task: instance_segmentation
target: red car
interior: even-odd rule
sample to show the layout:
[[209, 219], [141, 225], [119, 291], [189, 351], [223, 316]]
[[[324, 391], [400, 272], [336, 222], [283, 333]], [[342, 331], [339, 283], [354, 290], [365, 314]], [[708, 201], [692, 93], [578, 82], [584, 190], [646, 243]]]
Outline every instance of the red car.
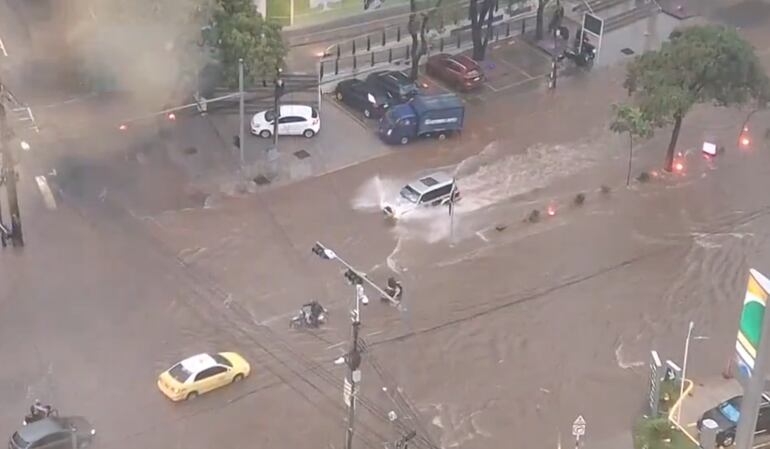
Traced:
[[429, 57], [426, 66], [426, 71], [428, 75], [442, 80], [457, 89], [463, 91], [468, 91], [480, 87], [483, 83], [485, 76], [479, 64], [470, 57], [463, 55], [451, 55], [443, 53]]

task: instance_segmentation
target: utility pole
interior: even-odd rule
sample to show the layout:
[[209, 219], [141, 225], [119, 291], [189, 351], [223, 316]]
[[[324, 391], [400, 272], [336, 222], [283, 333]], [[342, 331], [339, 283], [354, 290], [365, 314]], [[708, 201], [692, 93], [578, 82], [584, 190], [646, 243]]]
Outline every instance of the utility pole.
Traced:
[[278, 68], [276, 72], [276, 77], [274, 87], [274, 111], [275, 115], [273, 127], [273, 146], [276, 150], [278, 146], [278, 124], [280, 117], [280, 98], [283, 92], [284, 88], [284, 82], [281, 77], [282, 69]]
[[[743, 397], [741, 403], [740, 416], [735, 435], [735, 449], [751, 449], [753, 446], [758, 414], [767, 377], [770, 359], [770, 352], [768, 348], [770, 341], [770, 320], [764, 307], [761, 313], [761, 332], [756, 350], [756, 356], [749, 378], [744, 382]], [[765, 299], [770, 291], [770, 280], [754, 269], [749, 272], [765, 295]]]
[[245, 110], [244, 87], [244, 68], [243, 59], [239, 57], [239, 125], [239, 140], [240, 162], [242, 168], [244, 165], [245, 126]]
[[411, 431], [396, 442], [395, 447], [397, 449], [408, 449], [408, 442], [413, 439], [416, 435], [416, 431], [413, 430]]
[[[17, 179], [17, 174], [15, 170], [15, 163], [11, 149], [8, 143], [10, 139], [10, 129], [7, 123], [7, 118], [5, 106], [0, 101], [0, 154], [2, 154], [2, 168], [0, 171], [0, 178], [6, 187], [7, 197], [10, 212], [11, 228], [9, 234], [13, 246], [17, 246], [22, 247], [24, 244], [23, 239], [21, 218], [19, 208], [16, 185]], [[0, 100], [4, 99], [5, 90], [1, 83], [0, 86]], [[4, 235], [6, 231], [2, 231]]]
[[357, 298], [357, 305], [356, 310], [351, 311], [352, 321], [352, 341], [351, 348], [346, 361], [349, 369], [348, 376], [345, 387], [349, 389], [349, 395], [347, 400], [348, 412], [346, 434], [345, 449], [352, 449], [355, 419], [355, 403], [357, 391], [357, 383], [361, 378], [359, 369], [361, 360], [361, 357], [358, 346], [360, 322], [360, 316], [358, 308], [359, 301]]

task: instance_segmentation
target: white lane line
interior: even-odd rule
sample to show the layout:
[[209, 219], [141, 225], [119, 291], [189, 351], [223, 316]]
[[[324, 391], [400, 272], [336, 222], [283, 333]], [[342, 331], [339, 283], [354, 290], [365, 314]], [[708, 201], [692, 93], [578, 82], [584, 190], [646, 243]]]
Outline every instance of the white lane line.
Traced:
[[532, 81], [540, 77], [533, 77], [527, 79], [521, 80], [517, 82], [512, 83], [499, 88], [496, 88], [492, 86], [493, 85], [487, 83], [486, 86], [490, 88], [493, 92], [500, 92]]
[[383, 332], [381, 329], [380, 331], [376, 331], [368, 333], [366, 336], [366, 337], [370, 337], [384, 333]]
[[8, 57], [9, 56], [7, 52], [6, 48], [2, 39], [1, 37], [0, 40], [0, 52], [6, 57]]
[[333, 349], [344, 345], [348, 342], [345, 341], [343, 341], [336, 344], [328, 346], [326, 349], [327, 350]]
[[50, 210], [56, 210], [57, 206], [56, 201], [48, 184], [47, 180], [45, 176], [36, 176], [35, 179], [46, 206]]
[[518, 71], [522, 74], [528, 78], [533, 78], [533, 76], [529, 73], [514, 63], [502, 57], [501, 57], [497, 59], [499, 60], [497, 61], [502, 62], [512, 68]]
[[483, 231], [477, 231], [476, 234], [479, 238], [485, 242], [489, 243], [491, 241], [481, 232]]

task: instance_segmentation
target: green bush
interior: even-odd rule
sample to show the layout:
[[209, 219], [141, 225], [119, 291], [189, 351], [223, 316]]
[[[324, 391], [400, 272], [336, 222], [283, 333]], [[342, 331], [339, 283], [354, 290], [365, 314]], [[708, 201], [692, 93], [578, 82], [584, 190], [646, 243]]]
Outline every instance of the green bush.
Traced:
[[660, 418], [645, 418], [640, 420], [634, 428], [634, 449], [696, 449], [696, 446], [678, 429], [664, 417]]

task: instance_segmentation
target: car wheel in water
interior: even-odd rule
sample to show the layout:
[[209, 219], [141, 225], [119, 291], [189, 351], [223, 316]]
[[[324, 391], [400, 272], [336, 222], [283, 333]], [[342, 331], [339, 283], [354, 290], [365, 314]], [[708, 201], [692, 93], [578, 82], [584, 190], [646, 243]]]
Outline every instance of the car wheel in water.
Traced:
[[191, 391], [191, 392], [187, 394], [186, 399], [187, 400], [192, 400], [199, 396], [197, 391]]
[[242, 373], [237, 373], [233, 378], [232, 382], [235, 383], [239, 382], [239, 381], [243, 380], [244, 376]]
[[336, 92], [336, 98], [338, 101], [342, 101], [343, 99], [343, 95], [340, 91]]
[[371, 118], [371, 111], [367, 108], [368, 109], [364, 109], [363, 113], [366, 118]]
[[437, 137], [439, 139], [437, 140], [443, 141], [447, 138], [447, 134], [442, 132], [443, 133], [439, 133]]
[[309, 129], [308, 129], [304, 131], [303, 135], [307, 138], [311, 138], [313, 137], [315, 133], [313, 130]]
[[405, 136], [400, 139], [400, 143], [403, 145], [407, 144], [409, 142], [409, 138]]
[[272, 133], [268, 130], [263, 130], [258, 134], [263, 138], [269, 138], [271, 134]]
[[734, 438], [733, 435], [726, 435], [723, 439], [721, 445], [721, 446], [726, 448], [727, 447], [732, 446], [734, 442]]

